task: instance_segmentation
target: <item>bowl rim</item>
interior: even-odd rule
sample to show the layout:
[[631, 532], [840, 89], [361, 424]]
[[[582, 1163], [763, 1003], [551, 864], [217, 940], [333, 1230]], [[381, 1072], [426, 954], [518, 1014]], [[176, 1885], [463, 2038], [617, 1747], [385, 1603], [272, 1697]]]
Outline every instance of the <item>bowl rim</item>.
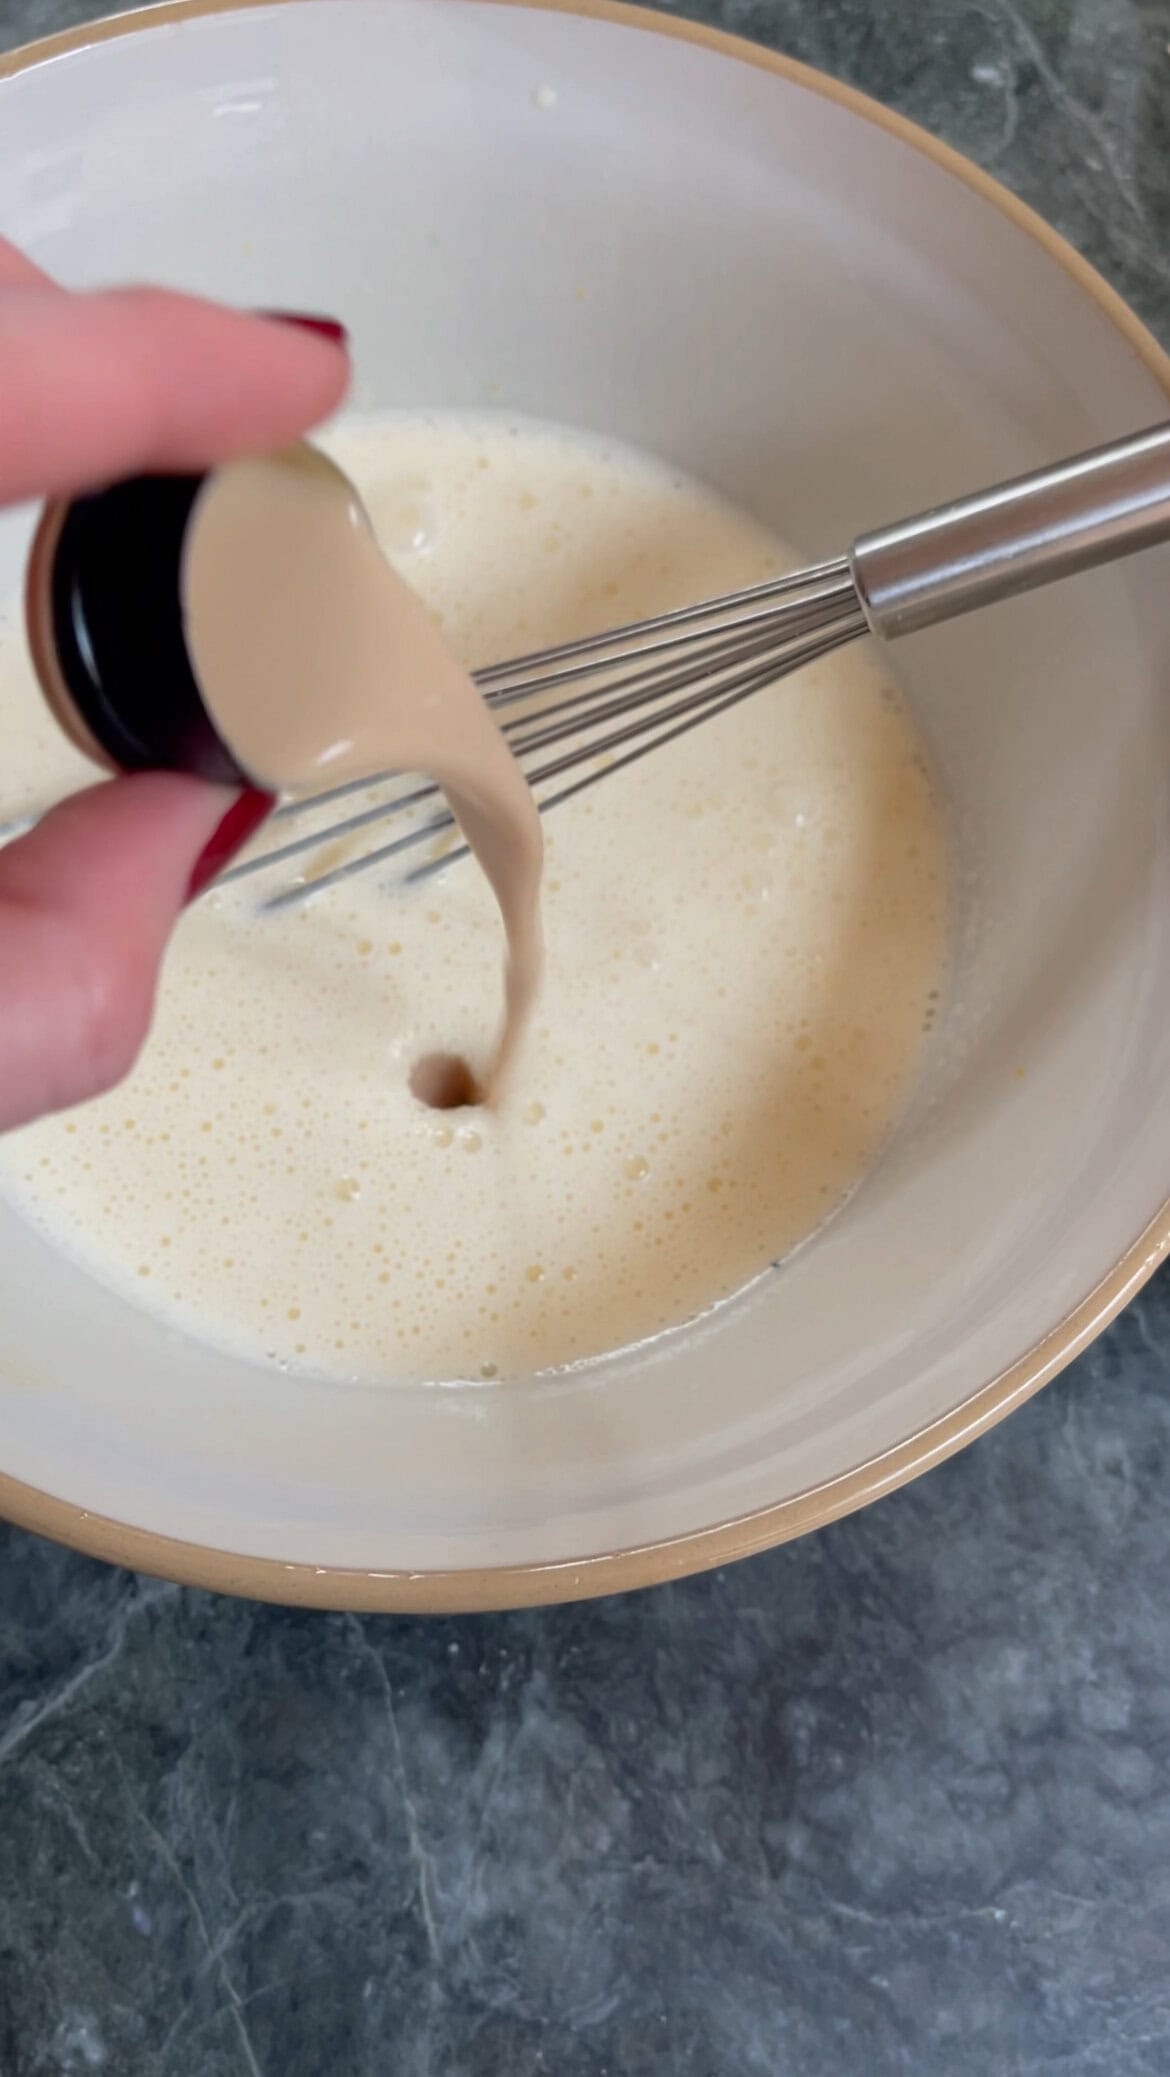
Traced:
[[[1119, 1259], [1053, 1329], [946, 1415], [849, 1470], [762, 1509], [674, 1537], [572, 1560], [417, 1572], [329, 1566], [253, 1557], [173, 1538], [94, 1513], [0, 1472], [0, 1518], [97, 1558], [187, 1585], [290, 1605], [349, 1611], [444, 1613], [509, 1609], [600, 1596], [673, 1580], [762, 1551], [822, 1526], [909, 1482], [997, 1423], [1066, 1367], [1133, 1298], [1170, 1251], [1170, 1196]], [[796, 60], [716, 28], [617, 0], [491, 0], [495, 4], [580, 16], [691, 43], [774, 74], [884, 130], [956, 178], [1020, 229], [1087, 294], [1170, 396], [1170, 357], [1126, 303], [1081, 254], [1026, 203], [949, 145], [867, 95]], [[0, 83], [62, 55], [186, 20], [257, 8], [299, 4], [299, 0], [158, 0], [153, 4], [53, 34], [0, 55]]]

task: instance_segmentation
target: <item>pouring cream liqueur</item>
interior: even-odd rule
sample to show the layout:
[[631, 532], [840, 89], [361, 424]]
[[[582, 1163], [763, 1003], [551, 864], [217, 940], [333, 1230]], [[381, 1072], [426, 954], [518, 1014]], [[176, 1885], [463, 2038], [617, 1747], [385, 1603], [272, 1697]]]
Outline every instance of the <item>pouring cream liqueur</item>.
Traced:
[[504, 1020], [483, 1078], [444, 1054], [417, 1064], [415, 1090], [435, 1106], [498, 1097], [537, 995], [542, 963], [540, 908], [542, 838], [539, 814], [522, 774], [474, 682], [446, 647], [428, 611], [381, 551], [357, 492], [336, 464], [305, 443], [279, 453], [230, 463], [202, 478], [144, 478], [45, 513], [30, 562], [27, 616], [33, 658], [47, 699], [61, 726], [81, 750], [114, 769], [167, 766], [299, 796], [392, 769], [426, 774], [440, 785], [500, 904], [507, 942]]

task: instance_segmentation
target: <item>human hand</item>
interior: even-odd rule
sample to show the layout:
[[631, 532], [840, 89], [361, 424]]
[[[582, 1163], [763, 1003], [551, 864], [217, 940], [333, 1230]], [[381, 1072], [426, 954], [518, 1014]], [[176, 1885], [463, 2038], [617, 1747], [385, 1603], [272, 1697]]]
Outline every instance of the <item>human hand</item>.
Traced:
[[[76, 494], [116, 478], [149, 471], [192, 471], [286, 443], [329, 414], [344, 393], [348, 370], [343, 350], [302, 327], [254, 318], [161, 290], [121, 290], [79, 294], [62, 289], [0, 239], [0, 506], [29, 498]], [[129, 1072], [149, 1028], [158, 973], [166, 942], [184, 903], [256, 829], [271, 805], [265, 794], [239, 794], [173, 774], [144, 774], [107, 781], [68, 799], [27, 835], [0, 850], [0, 1131], [98, 1094]]]

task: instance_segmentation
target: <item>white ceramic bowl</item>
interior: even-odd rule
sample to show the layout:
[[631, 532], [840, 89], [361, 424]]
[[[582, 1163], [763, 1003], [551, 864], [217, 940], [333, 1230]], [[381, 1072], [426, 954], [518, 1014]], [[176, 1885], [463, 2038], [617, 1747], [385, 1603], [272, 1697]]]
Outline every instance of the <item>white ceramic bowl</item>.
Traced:
[[[872, 1178], [827, 1232], [754, 1295], [667, 1351], [533, 1386], [373, 1390], [303, 1382], [187, 1343], [86, 1279], [0, 1205], [0, 1502], [12, 1518], [124, 1562], [230, 1589], [332, 1605], [438, 1608], [550, 1599], [657, 1580], [762, 1547], [860, 1504], [953, 1450], [1041, 1384], [1107, 1320], [1161, 1257], [1170, 1227], [1169, 583], [1165, 553], [907, 643], [894, 656], [941, 770], [952, 813], [959, 893], [954, 983], [913, 1110]], [[858, 528], [1167, 415], [1170, 364], [1087, 266], [1006, 194], [924, 135], [846, 91], [761, 51], [655, 16], [452, 0], [300, 0], [240, 10], [193, 1], [68, 36], [0, 64], [0, 226], [67, 280], [154, 276], [253, 305], [338, 311], [357, 340], [359, 399], [379, 404], [508, 405], [641, 441], [714, 483], [812, 554], [839, 550]], [[0, 526], [0, 591], [16, 586], [29, 526], [23, 514]]]

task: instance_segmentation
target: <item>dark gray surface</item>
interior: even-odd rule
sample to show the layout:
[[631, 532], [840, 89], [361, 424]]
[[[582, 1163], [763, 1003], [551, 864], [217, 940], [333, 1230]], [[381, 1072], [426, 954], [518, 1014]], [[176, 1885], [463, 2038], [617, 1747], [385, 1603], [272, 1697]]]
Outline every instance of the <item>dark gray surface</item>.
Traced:
[[[100, 2070], [126, 2077], [844, 2077], [1166, 2077], [1170, 2066], [1170, 1284], [1165, 1275], [1071, 1374], [958, 1460], [858, 1518], [710, 1579], [580, 1609], [447, 1622], [292, 1615], [136, 1580], [0, 1528], [0, 2077]], [[1072, 235], [1170, 342], [1170, 0], [902, 0], [728, 0], [712, 15], [864, 85], [986, 163]], [[94, 12], [63, 0], [0, 0], [0, 42]]]

